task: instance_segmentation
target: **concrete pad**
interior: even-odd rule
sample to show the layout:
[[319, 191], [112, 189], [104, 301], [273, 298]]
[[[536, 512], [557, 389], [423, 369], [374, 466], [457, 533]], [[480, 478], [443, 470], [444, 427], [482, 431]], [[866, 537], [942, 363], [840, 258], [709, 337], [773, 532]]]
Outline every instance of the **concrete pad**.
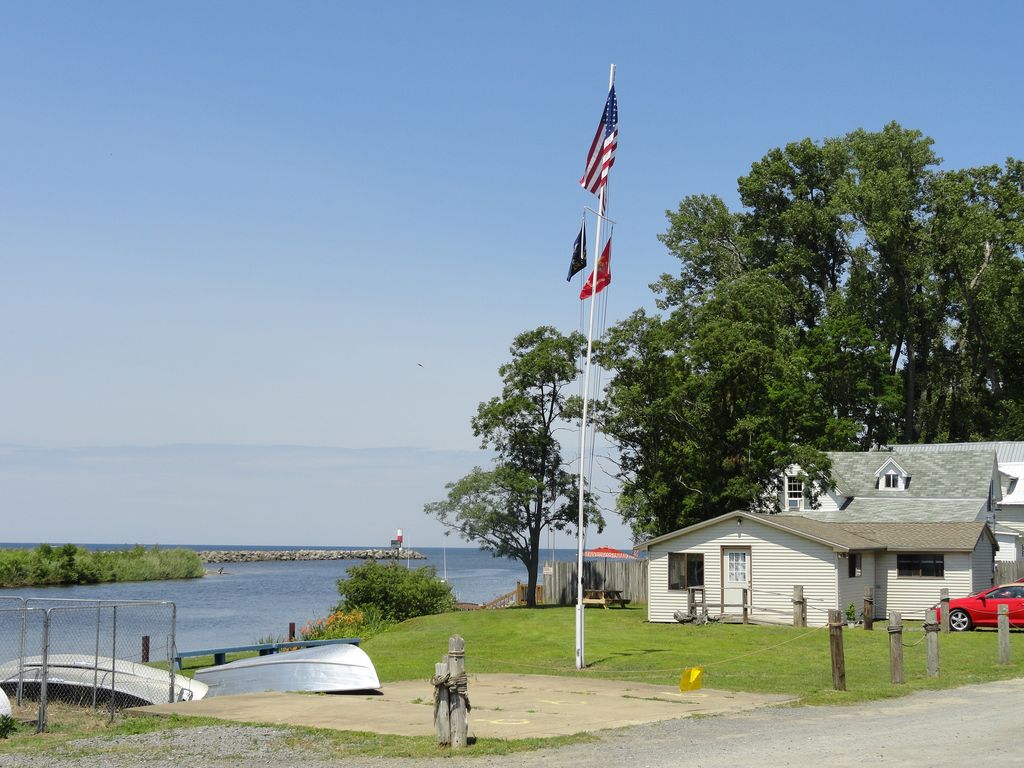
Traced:
[[[681, 692], [675, 687], [577, 677], [495, 674], [470, 675], [468, 690], [470, 700], [469, 733], [474, 737], [519, 738], [566, 735], [704, 714], [735, 712], [792, 701], [793, 697], [702, 689], [698, 691]], [[202, 700], [135, 708], [132, 713], [160, 715], [174, 714], [210, 717], [234, 721], [281, 724], [411, 736], [433, 735], [433, 689], [428, 681], [406, 681], [386, 684], [380, 695], [352, 694], [331, 695], [271, 692], [206, 698]]]

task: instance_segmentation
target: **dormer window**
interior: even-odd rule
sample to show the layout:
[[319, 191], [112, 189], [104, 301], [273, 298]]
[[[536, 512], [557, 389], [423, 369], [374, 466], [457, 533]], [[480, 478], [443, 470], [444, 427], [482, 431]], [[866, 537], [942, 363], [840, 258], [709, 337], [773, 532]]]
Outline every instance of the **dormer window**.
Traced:
[[886, 460], [880, 468], [875, 473], [877, 479], [876, 483], [876, 487], [882, 490], [889, 491], [899, 491], [908, 489], [910, 479], [910, 475], [892, 458]]
[[789, 511], [799, 511], [803, 509], [804, 491], [803, 481], [799, 477], [793, 476], [787, 476], [786, 481], [786, 509]]

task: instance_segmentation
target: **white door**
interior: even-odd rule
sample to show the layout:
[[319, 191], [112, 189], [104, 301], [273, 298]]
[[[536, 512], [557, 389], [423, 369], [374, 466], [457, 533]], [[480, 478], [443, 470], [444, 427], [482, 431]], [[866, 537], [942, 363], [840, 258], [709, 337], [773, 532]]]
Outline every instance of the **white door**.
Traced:
[[746, 548], [723, 548], [723, 569], [724, 573], [723, 588], [723, 613], [727, 614], [738, 615], [742, 613], [743, 598], [743, 590], [747, 590], [747, 604], [750, 605], [750, 550]]

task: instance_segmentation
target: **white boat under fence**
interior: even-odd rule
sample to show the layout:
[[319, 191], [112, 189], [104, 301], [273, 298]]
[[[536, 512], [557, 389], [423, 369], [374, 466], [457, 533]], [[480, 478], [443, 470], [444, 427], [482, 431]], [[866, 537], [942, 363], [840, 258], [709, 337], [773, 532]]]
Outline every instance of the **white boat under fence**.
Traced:
[[[79, 704], [102, 704], [110, 702], [112, 696], [118, 708], [200, 699], [207, 694], [207, 684], [176, 674], [172, 677], [168, 671], [124, 660], [101, 656], [74, 654], [54, 654], [47, 659], [45, 678], [48, 700]], [[39, 699], [44, 678], [42, 656], [32, 656], [20, 661], [16, 659], [0, 665], [0, 688], [10, 697], [16, 696], [20, 684], [24, 698]]]
[[215, 696], [270, 691], [336, 692], [366, 691], [380, 689], [380, 682], [372, 662], [365, 652], [354, 644], [332, 644], [244, 659], [220, 665], [200, 669], [195, 672], [195, 678], [208, 686], [208, 696]]

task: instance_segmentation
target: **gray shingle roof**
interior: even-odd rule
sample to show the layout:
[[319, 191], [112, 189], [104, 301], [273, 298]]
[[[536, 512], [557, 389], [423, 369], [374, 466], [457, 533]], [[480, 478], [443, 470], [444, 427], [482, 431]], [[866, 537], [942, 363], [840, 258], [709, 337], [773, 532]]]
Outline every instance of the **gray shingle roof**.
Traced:
[[[831, 452], [827, 454], [832, 462], [832, 477], [838, 492], [848, 497], [904, 498], [987, 499], [992, 478], [997, 466], [995, 450], [982, 451], [960, 451], [895, 453], [884, 451], [862, 452]], [[911, 478], [906, 490], [889, 490], [877, 488], [876, 472], [890, 459], [894, 460]]]
[[823, 522], [849, 523], [884, 522], [968, 522], [986, 518], [986, 499], [946, 499], [894, 498], [892, 493], [883, 498], [854, 498], [841, 510], [804, 509], [800, 514]]
[[852, 523], [836, 524], [851, 533], [882, 544], [890, 551], [972, 551], [986, 528], [985, 522], [899, 523], [877, 523]]
[[760, 514], [738, 510], [641, 543], [638, 548], [645, 549], [654, 544], [670, 540], [691, 531], [714, 525], [733, 517], [748, 519], [773, 527], [787, 530], [801, 536], [822, 542], [838, 551], [876, 550], [941, 552], [958, 551], [973, 551], [979, 538], [989, 529], [983, 521], [959, 522], [955, 521], [935, 522], [827, 522], [799, 515]]
[[897, 453], [911, 453], [915, 452], [930, 453], [939, 453], [955, 451], [995, 451], [999, 463], [1011, 463], [1024, 462], [1024, 441], [994, 441], [992, 442], [958, 443], [924, 444], [906, 444], [890, 445], [885, 447]]

